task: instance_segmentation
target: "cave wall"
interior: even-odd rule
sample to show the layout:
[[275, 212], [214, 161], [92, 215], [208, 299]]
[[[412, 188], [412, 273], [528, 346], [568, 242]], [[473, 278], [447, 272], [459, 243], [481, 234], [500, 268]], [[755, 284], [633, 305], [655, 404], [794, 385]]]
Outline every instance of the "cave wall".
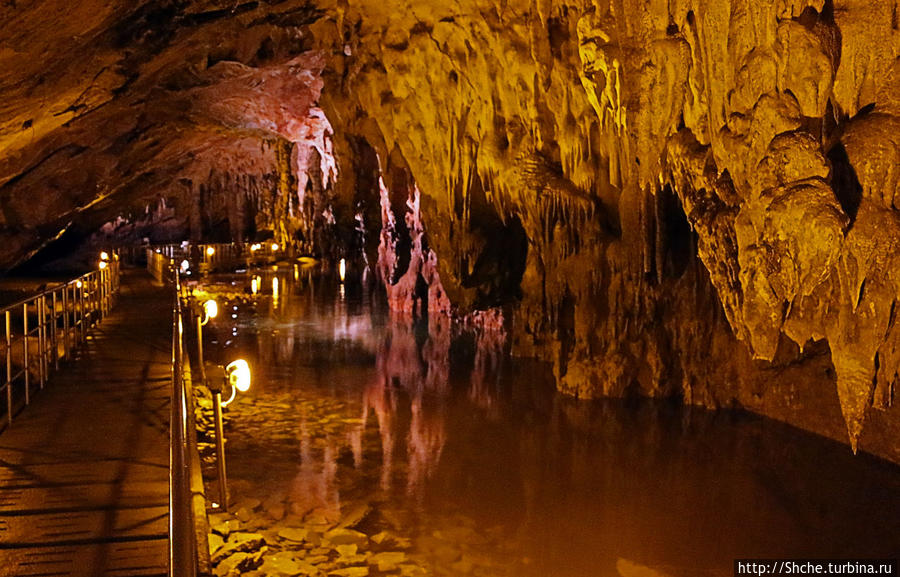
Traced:
[[194, 196], [215, 197], [218, 189], [256, 196], [258, 184], [284, 172], [272, 152], [285, 142], [305, 150], [320, 132], [321, 120], [313, 109], [322, 87], [320, 76], [325, 56], [312, 48], [304, 27], [320, 15], [315, 6], [305, 1], [239, 3], [213, 0], [19, 0], [0, 3], [0, 242], [0, 271], [18, 265], [75, 229], [85, 234], [124, 214], [137, 212], [161, 198], [184, 196], [186, 185]]
[[[680, 398], [700, 406], [742, 406], [899, 461], [900, 411], [894, 402], [900, 347], [894, 326], [898, 276], [894, 254], [900, 235], [897, 212], [900, 23], [897, 0], [480, 0], [347, 2], [343, 0], [234, 2], [222, 0], [18, 0], [0, 5], [0, 268], [6, 270], [72, 230], [88, 231], [169, 198], [178, 222], [196, 239], [271, 230], [277, 240], [333, 258], [360, 258], [358, 266], [379, 269], [380, 247], [405, 235], [385, 237], [384, 223], [406, 232], [430, 278], [441, 280], [441, 306], [466, 319], [479, 311], [502, 311], [513, 351], [551, 361], [561, 390], [580, 397], [641, 395]], [[398, 282], [394, 261], [381, 275]]]
[[448, 296], [460, 310], [506, 305], [512, 312], [511, 329], [515, 352], [550, 359], [562, 390], [581, 396], [622, 395], [682, 396], [689, 402], [712, 406], [742, 406], [900, 459], [889, 439], [900, 418], [892, 407], [898, 362], [894, 317], [899, 284], [893, 261], [900, 232], [894, 199], [897, 189], [897, 139], [900, 37], [896, 1], [828, 0], [646, 0], [422, 3], [389, 0], [375, 4], [336, 3], [312, 27], [317, 45], [331, 48], [321, 103], [338, 132], [367, 138], [383, 158], [401, 155], [421, 192], [422, 213]]

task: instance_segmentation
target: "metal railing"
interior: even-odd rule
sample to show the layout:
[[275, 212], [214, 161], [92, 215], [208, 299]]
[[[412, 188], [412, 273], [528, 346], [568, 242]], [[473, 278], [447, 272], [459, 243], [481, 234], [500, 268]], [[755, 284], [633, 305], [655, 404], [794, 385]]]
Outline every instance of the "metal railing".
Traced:
[[276, 243], [270, 241], [266, 243], [210, 243], [175, 245], [157, 245], [146, 248], [148, 268], [156, 277], [152, 260], [160, 261], [161, 256], [179, 266], [182, 260], [188, 260], [191, 268], [203, 273], [227, 268], [239, 264], [247, 266], [270, 263], [286, 255], [286, 251]]
[[177, 577], [193, 577], [197, 575], [198, 563], [198, 548], [192, 499], [191, 440], [193, 433], [193, 401], [189, 398], [185, 375], [184, 326], [181, 299], [181, 289], [179, 276], [168, 257], [155, 253], [154, 264], [148, 254], [148, 267], [166, 265], [168, 279], [174, 286], [172, 349], [172, 378], [173, 382], [170, 425], [169, 575]]
[[108, 315], [114, 305], [120, 283], [120, 269], [118, 255], [114, 254], [105, 267], [52, 287], [1, 309], [5, 331], [0, 348], [4, 348], [5, 364], [5, 378], [0, 386], [0, 395], [5, 395], [6, 426], [11, 426], [14, 417], [17, 392], [27, 406], [31, 401], [32, 389], [36, 383], [42, 390], [52, 370], [59, 370], [60, 361], [70, 359], [74, 350], [86, 340], [89, 330]]

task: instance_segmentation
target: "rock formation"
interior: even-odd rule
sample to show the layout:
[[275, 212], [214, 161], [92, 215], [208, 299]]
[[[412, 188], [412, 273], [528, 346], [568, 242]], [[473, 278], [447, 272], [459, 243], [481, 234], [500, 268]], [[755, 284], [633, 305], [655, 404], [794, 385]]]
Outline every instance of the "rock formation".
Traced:
[[0, 235], [0, 266], [12, 267], [67, 230], [92, 230], [117, 216], [169, 197], [197, 239], [226, 219], [232, 238], [261, 228], [307, 249], [377, 264], [385, 193], [397, 224], [410, 197], [417, 205], [423, 230], [392, 239], [408, 249], [425, 240], [444, 293], [457, 314], [503, 307], [514, 352], [552, 361], [561, 390], [580, 396], [677, 396], [697, 405], [745, 407], [900, 461], [900, 414], [892, 401], [900, 363], [900, 339], [894, 325], [900, 274], [894, 261], [900, 234], [897, 206], [900, 112], [900, 29], [897, 0], [578, 0], [409, 2], [405, 0], [281, 2], [7, 0], [0, 8]]

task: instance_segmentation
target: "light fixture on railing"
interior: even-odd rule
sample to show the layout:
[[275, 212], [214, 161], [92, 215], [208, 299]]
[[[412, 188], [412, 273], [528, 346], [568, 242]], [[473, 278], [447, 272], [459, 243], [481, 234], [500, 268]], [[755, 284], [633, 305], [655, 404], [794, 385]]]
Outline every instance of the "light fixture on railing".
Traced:
[[[216, 372], [219, 373], [224, 370], [224, 377], [223, 388], [226, 383], [231, 389], [231, 395], [227, 401], [221, 402], [221, 407], [226, 407], [235, 400], [237, 392], [246, 392], [250, 389], [251, 383], [251, 373], [248, 362], [243, 359], [238, 359], [223, 367], [217, 367]], [[214, 377], [208, 385], [211, 391], [215, 392]]]
[[[217, 461], [220, 502], [224, 510], [228, 510], [228, 498], [225, 453], [225, 443], [222, 413], [222, 408], [231, 403], [236, 396], [237, 391], [245, 392], [249, 390], [251, 383], [251, 372], [248, 362], [242, 359], [237, 359], [224, 367], [210, 363], [204, 371], [210, 377], [206, 384], [213, 396], [214, 420], [216, 440]], [[232, 393], [227, 402], [222, 402], [221, 397], [222, 391], [226, 385], [231, 387]]]
[[106, 269], [108, 266], [108, 261], [104, 260], [101, 260], [100, 262], [99, 260], [98, 267], [101, 271], [102, 270]]
[[100, 254], [100, 260], [103, 261], [108, 261], [109, 259], [109, 254], [105, 251], [101, 251]]
[[218, 307], [217, 302], [213, 299], [209, 299], [202, 303], [202, 308], [204, 315], [201, 325], [206, 325], [211, 318], [215, 318], [218, 313]]
[[252, 377], [248, 362], [243, 359], [237, 359], [225, 367], [226, 376], [230, 385], [241, 392], [246, 392], [250, 389]]
[[75, 284], [76, 288], [80, 289], [83, 287], [83, 283], [81, 280], [77, 280]]

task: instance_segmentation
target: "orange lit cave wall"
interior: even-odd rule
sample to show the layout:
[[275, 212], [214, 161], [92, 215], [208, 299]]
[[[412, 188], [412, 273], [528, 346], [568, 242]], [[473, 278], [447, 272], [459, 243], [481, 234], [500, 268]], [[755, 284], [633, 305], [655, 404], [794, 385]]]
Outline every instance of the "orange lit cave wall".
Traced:
[[[395, 191], [393, 167], [401, 167], [417, 191], [428, 245], [435, 254], [442, 287], [458, 312], [503, 307], [514, 353], [549, 360], [563, 392], [583, 397], [644, 395], [715, 407], [742, 406], [900, 462], [900, 411], [893, 400], [899, 357], [894, 311], [900, 288], [897, 263], [900, 226], [896, 209], [900, 79], [897, 1], [848, 0], [670, 0], [491, 2], [480, 0], [425, 3], [387, 2], [324, 6], [326, 16], [310, 26], [317, 43], [331, 53], [320, 104], [334, 125], [338, 163], [359, 161], [363, 147], [380, 159], [388, 190]], [[337, 188], [338, 198], [355, 198], [353, 170]], [[374, 199], [377, 179], [369, 178], [366, 195]]]
[[[217, 0], [80, 3], [46, 0], [40, 3], [0, 3], [0, 115], [0, 270], [18, 265], [71, 230], [91, 231], [121, 215], [162, 219], [198, 238], [240, 238], [268, 230], [278, 240], [379, 273], [391, 294], [487, 323], [503, 321], [513, 353], [549, 361], [562, 391], [581, 397], [645, 395], [713, 407], [741, 406], [900, 462], [900, 413], [895, 393], [900, 354], [895, 318], [900, 284], [900, 221], [897, 217], [900, 116], [900, 19], [897, 0], [459, 0], [221, 2]], [[158, 210], [163, 198], [175, 216]]]

